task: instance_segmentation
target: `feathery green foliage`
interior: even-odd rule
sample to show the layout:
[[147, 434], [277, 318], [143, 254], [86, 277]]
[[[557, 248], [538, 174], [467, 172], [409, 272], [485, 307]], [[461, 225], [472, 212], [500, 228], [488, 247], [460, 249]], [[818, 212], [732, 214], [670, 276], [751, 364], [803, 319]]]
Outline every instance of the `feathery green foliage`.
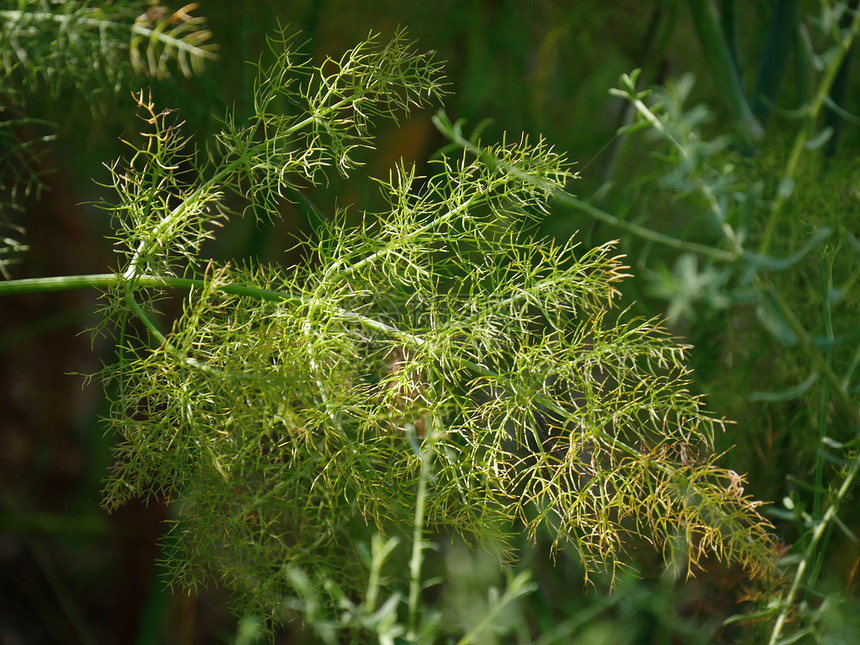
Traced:
[[185, 77], [200, 70], [206, 59], [214, 58], [214, 46], [203, 19], [190, 14], [198, 6], [194, 2], [172, 13], [158, 2], [132, 1], [95, 4], [91, 2], [75, 0], [59, 3], [42, 0], [23, 0], [0, 4], [0, 72], [5, 81], [2, 91], [5, 100], [15, 99], [12, 88], [27, 87], [30, 93], [41, 84], [56, 92], [70, 85], [88, 93], [117, 92], [135, 72], [142, 72], [155, 77], [163, 77], [174, 60]]
[[[132, 158], [111, 168], [118, 201], [108, 206], [117, 222], [117, 245], [125, 264], [109, 283], [107, 311], [119, 334], [120, 360], [102, 373], [115, 393], [109, 422], [120, 439], [103, 500], [109, 510], [135, 497], [168, 497], [179, 509], [170, 568], [176, 582], [193, 585], [214, 574], [266, 615], [277, 616], [290, 583], [284, 565], [322, 573], [350, 587], [361, 573], [348, 566], [357, 534], [408, 532], [421, 508], [417, 531], [451, 532], [504, 549], [511, 532], [549, 530], [558, 546], [574, 544], [588, 570], [622, 567], [629, 536], [644, 536], [665, 552], [667, 560], [691, 571], [709, 557], [741, 562], [754, 576], [768, 570], [773, 554], [769, 525], [743, 491], [741, 476], [717, 466], [709, 448], [721, 421], [707, 415], [689, 389], [684, 350], [652, 321], [630, 320], [612, 308], [626, 269], [609, 244], [588, 250], [535, 237], [533, 224], [546, 213], [548, 199], [576, 176], [544, 140], [505, 142], [480, 149], [499, 162], [491, 166], [468, 156], [442, 157], [428, 179], [401, 165], [379, 186], [390, 207], [350, 228], [340, 218], [300, 245], [308, 264], [294, 268], [201, 265], [200, 245], [228, 214], [224, 196], [236, 192], [271, 216], [285, 191], [324, 180], [327, 168], [345, 173], [354, 167], [353, 149], [372, 146], [369, 128], [372, 117], [395, 117], [440, 97], [444, 85], [430, 54], [416, 54], [400, 33], [385, 46], [371, 38], [343, 56], [316, 66], [292, 50], [289, 38], [272, 41], [276, 62], [260, 74], [255, 89], [256, 113], [244, 127], [227, 118], [216, 148], [194, 173], [181, 171], [198, 157], [169, 111], [159, 111], [144, 93], [137, 96], [147, 126]], [[164, 334], [151, 318], [153, 304], [175, 286], [189, 289], [182, 314]], [[127, 323], [136, 317], [145, 325], [137, 335]]]
[[214, 58], [215, 46], [202, 18], [190, 15], [197, 5], [193, 2], [172, 13], [159, 3], [139, 0], [97, 4], [87, 1], [50, 2], [46, 0], [21, 0], [0, 3], [0, 274], [9, 279], [9, 266], [20, 261], [21, 254], [26, 251], [25, 230], [10, 214], [9, 210], [20, 210], [25, 199], [40, 192], [44, 185], [42, 177], [46, 170], [38, 163], [46, 148], [45, 143], [52, 139], [51, 123], [26, 116], [28, 100], [42, 88], [55, 95], [74, 87], [87, 97], [92, 111], [100, 105], [98, 97], [115, 96], [140, 74], [161, 78], [168, 74], [174, 62], [184, 76], [199, 72], [206, 60]]
[[[735, 2], [722, 2], [721, 26], [705, 1], [654, 5], [642, 48], [643, 77], [623, 76], [618, 94], [628, 107], [607, 172], [615, 180], [583, 200], [565, 191], [574, 174], [540, 141], [486, 146], [439, 112], [436, 127], [454, 143], [432, 169], [395, 168], [381, 187], [389, 208], [329, 218], [298, 191], [352, 172], [373, 145], [370, 122], [403, 115], [415, 87], [399, 77], [425, 73], [429, 58], [410, 68], [402, 35], [389, 47], [370, 43], [316, 68], [281, 34], [260, 70], [257, 93], [224, 119], [221, 135], [196, 147], [176, 117], [139, 92], [144, 133], [128, 135], [132, 159], [116, 163], [111, 182], [120, 264], [116, 274], [60, 276], [0, 282], [0, 293], [106, 287], [106, 324], [119, 337], [120, 356], [104, 373], [113, 396], [112, 420], [123, 441], [104, 501], [110, 508], [136, 496], [170, 499], [173, 534], [164, 540], [172, 582], [192, 585], [214, 576], [238, 589], [242, 626], [235, 642], [251, 642], [264, 627], [258, 617], [300, 618], [321, 642], [483, 642], [518, 634], [520, 642], [664, 641], [782, 642], [856, 640], [851, 584], [856, 576], [856, 513], [850, 503], [857, 474], [857, 308], [856, 169], [850, 158], [828, 157], [839, 133], [821, 112], [850, 120], [851, 97], [838, 91], [860, 21], [852, 2], [819, 3], [820, 17], [774, 12], [768, 43], [788, 35], [803, 89], [760, 85], [750, 100], [774, 115], [762, 136], [736, 80], [764, 43], [770, 5], [744, 11], [743, 52], [733, 44]], [[595, 101], [575, 85], [571, 53], [600, 88], [618, 67], [612, 44], [639, 36], [597, 5], [555, 10], [538, 46], [519, 9], [461, 4], [452, 39], [463, 56], [458, 115], [478, 96], [500, 99], [506, 86], [519, 88], [500, 121], [555, 127], [551, 140], [566, 141], [563, 124], [600, 123], [581, 109]], [[0, 7], [81, 17], [57, 30], [64, 18], [31, 21], [27, 37], [0, 43], [42, 43], [77, 29], [75, 48], [30, 47], [48, 60], [28, 68], [12, 55], [6, 102], [0, 140], [3, 199], [16, 208], [42, 185], [36, 162], [42, 125], [19, 117], [24, 95], [40, 100], [113, 94], [141, 63], [154, 75], [171, 66], [169, 40], [132, 39], [169, 13], [156, 3], [60, 3], [0, 3]], [[276, 218], [285, 200], [298, 201], [315, 226], [313, 238], [290, 250], [299, 267], [215, 265], [206, 255], [230, 237], [218, 225], [243, 209], [261, 218]], [[773, 544], [739, 477], [716, 463], [751, 472], [755, 495], [782, 501], [764, 511], [779, 523], [782, 583], [747, 586], [721, 569], [694, 582], [653, 577], [642, 538], [660, 544], [673, 573], [681, 573], [709, 552], [755, 566], [771, 562]], [[581, 568], [562, 556], [551, 573], [527, 550], [527, 565], [499, 592], [502, 570], [491, 553], [490, 575], [477, 575], [452, 532], [512, 554], [523, 533], [582, 554], [586, 573], [640, 563], [647, 577], [592, 575], [598, 592], [568, 593]], [[681, 27], [692, 17], [713, 77], [733, 82], [692, 86], [692, 74], [661, 80], [667, 68], [697, 69]], [[118, 36], [112, 52], [121, 69], [77, 66], [100, 33]], [[253, 6], [213, 12], [234, 21], [243, 59], [253, 44]], [[654, 316], [655, 308], [697, 348], [688, 354], [652, 323], [629, 320], [632, 311]], [[686, 389], [711, 392], [710, 406], [740, 421], [723, 436]], [[310, 3], [308, 33], [332, 35], [332, 6]], [[727, 99], [728, 120], [689, 100], [705, 88]], [[762, 58], [759, 78], [778, 82], [785, 46]], [[19, 228], [8, 226], [0, 271], [22, 250]], [[539, 239], [536, 230], [567, 234], [580, 225], [580, 245]], [[87, 29], [109, 11], [127, 29]], [[627, 279], [617, 248], [629, 253], [637, 278]], [[731, 143], [745, 139], [757, 155], [739, 155]], [[729, 609], [726, 595], [739, 593], [750, 603]], [[592, 43], [576, 37], [571, 24], [587, 25]], [[525, 601], [534, 570], [542, 591]], [[256, 19], [271, 25], [277, 10], [266, 7]], [[641, 147], [624, 135], [643, 131], [647, 145]], [[520, 121], [512, 113], [527, 103], [532, 111]], [[627, 312], [612, 306], [641, 297]], [[159, 105], [173, 104], [155, 84]], [[440, 88], [418, 96], [434, 103]], [[595, 219], [577, 222], [567, 208]]]

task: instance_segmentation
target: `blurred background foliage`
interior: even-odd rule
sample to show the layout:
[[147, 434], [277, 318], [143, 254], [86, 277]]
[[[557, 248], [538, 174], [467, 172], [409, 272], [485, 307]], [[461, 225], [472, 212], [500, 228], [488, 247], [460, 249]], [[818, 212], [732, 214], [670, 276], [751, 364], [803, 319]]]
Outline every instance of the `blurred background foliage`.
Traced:
[[[642, 68], [638, 87], [666, 87], [691, 73], [675, 123], [687, 126], [698, 169], [713, 169], [709, 185], [723, 184], [735, 227], [754, 248], [789, 257], [825, 226], [835, 232], [784, 271], [767, 273], [769, 290], [747, 279], [737, 264], [721, 263], [644, 239], [560, 204], [544, 224], [544, 232], [565, 240], [576, 231], [587, 246], [618, 238], [635, 276], [624, 284], [624, 297], [638, 315], [667, 317], [673, 333], [691, 344], [696, 390], [707, 395], [709, 409], [736, 421], [718, 441], [724, 465], [748, 475], [751, 496], [772, 502], [773, 519], [789, 556], [786, 566], [806, 559], [812, 574], [802, 581], [784, 631], [829, 642], [857, 642], [857, 563], [857, 505], [841, 504], [837, 528], [813, 538], [829, 502], [851, 500], [836, 493], [852, 472], [857, 419], [834, 399], [784, 312], [764, 304], [763, 292], [778, 293], [812, 339], [812, 351], [843, 379], [848, 400], [857, 402], [858, 312], [860, 169], [858, 120], [860, 85], [851, 74], [849, 50], [806, 137], [790, 186], [781, 182], [798, 132], [808, 126], [805, 105], [813, 104], [839, 29], [850, 29], [857, 4], [802, 1], [583, 1], [443, 0], [421, 2], [320, 0], [228, 3], [201, 1], [193, 13], [205, 17], [219, 56], [198, 74], [155, 77], [129, 71], [118, 84], [97, 91], [73, 82], [38, 86], [25, 97], [4, 95], [4, 117], [24, 118], [15, 136], [38, 145], [37, 169], [44, 188], [23, 197], [10, 223], [24, 229], [28, 250], [9, 270], [14, 277], [103, 272], [113, 264], [107, 216], [93, 207], [107, 174], [102, 164], [123, 154], [121, 139], [138, 131], [130, 91], [149, 86], [159, 106], [177, 108], [189, 131], [205, 136], [231, 106], [240, 118], [249, 112], [254, 66], [278, 24], [302, 33], [315, 57], [336, 56], [374, 31], [386, 38], [403, 26], [422, 48], [436, 50], [452, 86], [444, 109], [493, 142], [503, 132], [541, 134], [579, 166], [582, 179], [570, 188], [586, 202], [626, 222], [717, 249], [721, 243], [700, 197], [675, 174], [678, 152], [651, 135], [615, 135], [637, 119], [628, 101], [609, 94], [621, 74]], [[95, 372], [113, 349], [79, 333], [95, 325], [96, 293], [74, 292], [4, 298], [0, 304], [0, 410], [0, 643], [253, 643], [253, 623], [237, 625], [220, 590], [194, 595], [163, 590], [157, 563], [165, 503], [127, 505], [108, 518], [98, 508], [100, 482], [108, 468], [108, 442], [97, 420], [104, 411], [101, 394], [78, 375]], [[549, 561], [547, 544], [523, 545], [522, 567], [531, 569], [539, 590], [519, 602], [508, 642], [569, 643], [647, 643], [764, 642], [777, 611], [765, 612], [779, 588], [761, 589], [738, 572], [715, 565], [691, 581], [666, 574], [646, 544], [636, 551], [638, 576], [584, 586], [574, 555], [564, 552]], [[385, 175], [399, 158], [421, 165], [449, 141], [433, 126], [431, 110], [379, 131], [378, 150], [351, 180], [337, 179], [304, 195], [322, 214], [352, 204], [353, 213], [377, 210], [379, 198], [362, 178]], [[309, 209], [284, 205], [283, 221], [267, 224], [238, 219], [225, 247], [209, 249], [213, 256], [292, 263], [290, 239], [314, 231]], [[474, 555], [454, 547], [440, 550], [435, 567], [447, 574], [445, 617], [455, 622], [475, 590], [500, 582], [503, 574]], [[277, 643], [310, 642], [313, 634], [298, 628], [279, 634]], [[767, 215], [775, 199], [783, 199], [777, 226], [768, 233]], [[2, 2], [0, 11], [35, 7], [38, 3]], [[760, 621], [727, 618], [764, 611]]]

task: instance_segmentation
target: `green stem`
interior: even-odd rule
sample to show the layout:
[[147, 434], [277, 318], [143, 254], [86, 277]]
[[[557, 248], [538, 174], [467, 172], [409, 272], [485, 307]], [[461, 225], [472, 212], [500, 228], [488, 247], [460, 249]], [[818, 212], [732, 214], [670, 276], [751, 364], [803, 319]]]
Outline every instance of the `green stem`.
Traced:
[[[58, 276], [0, 281], [0, 296], [6, 295], [87, 289], [108, 289], [128, 281], [124, 276], [112, 273], [66, 276]], [[222, 292], [272, 302], [308, 303], [308, 299], [294, 294], [241, 284], [226, 284], [219, 287]], [[425, 341], [417, 336], [403, 332], [390, 325], [374, 319], [339, 308], [335, 308], [336, 313], [367, 328], [391, 335], [396, 338], [414, 345], [422, 345]], [[135, 287], [152, 288], [175, 288], [180, 289], [203, 288], [206, 284], [205, 280], [164, 276], [156, 276], [145, 274], [136, 277], [134, 281]], [[139, 313], [135, 309], [135, 314], [145, 316], [135, 301]], [[155, 329], [156, 334], [161, 334]]]
[[719, 7], [719, 19], [729, 56], [739, 80], [742, 79], [740, 72], [739, 59], [739, 49], [737, 36], [738, 32], [737, 25], [737, 0], [720, 0]]
[[116, 284], [120, 281], [119, 275], [111, 274], [85, 274], [81, 275], [30, 278], [0, 281], [0, 295], [7, 295], [61, 291], [97, 288], [95, 289], [107, 288]]
[[141, 321], [153, 337], [161, 344], [170, 345], [163, 334], [157, 328], [135, 299], [133, 290], [126, 285], [124, 298], [129, 308]]
[[[814, 481], [814, 497], [812, 514], [814, 518], [820, 517], [821, 507], [821, 493], [823, 481], [823, 440], [826, 433], [827, 421], [827, 410], [830, 398], [829, 383], [825, 380], [821, 386], [819, 417], [818, 421], [819, 427], [818, 449], [816, 459]], [[833, 341], [832, 309], [830, 304], [831, 300], [832, 280], [832, 264], [828, 263], [828, 274], [824, 274], [823, 262], [819, 262], [819, 272], [823, 305], [823, 312], [826, 337], [828, 341]], [[825, 364], [832, 372], [832, 360], [833, 350], [831, 346], [825, 352]]]
[[104, 517], [84, 515], [78, 516], [47, 512], [19, 512], [10, 508], [0, 513], [0, 530], [21, 534], [46, 534], [52, 536], [72, 536], [77, 537], [106, 536], [110, 534], [110, 527]]
[[860, 467], [860, 457], [855, 457], [850, 466], [832, 504], [828, 508], [821, 520], [814, 527], [811, 538], [801, 560], [798, 564], [790, 590], [782, 603], [782, 610], [774, 625], [768, 645], [776, 645], [781, 634], [788, 615], [792, 608], [799, 589], [811, 562], [814, 558], [819, 543], [836, 517], [839, 507], [848, 495]]
[[770, 105], [776, 101], [777, 92], [783, 76], [785, 64], [789, 57], [788, 53], [797, 28], [796, 10], [797, 0], [777, 0], [773, 3], [771, 22], [765, 47], [759, 69], [755, 92], [751, 101], [752, 112], [764, 122], [767, 118], [770, 110]]
[[382, 567], [392, 552], [399, 543], [399, 538], [395, 536], [389, 538], [384, 541], [382, 535], [378, 533], [373, 536], [371, 543], [371, 566], [368, 581], [367, 590], [364, 601], [364, 605], [370, 614], [376, 611], [377, 602], [382, 579], [381, 573]]
[[428, 429], [427, 441], [420, 451], [421, 466], [419, 478], [413, 527], [413, 539], [412, 552], [410, 560], [410, 577], [408, 601], [407, 636], [413, 642], [417, 636], [418, 614], [419, 599], [422, 586], [421, 572], [423, 563], [423, 552], [425, 547], [424, 536], [424, 518], [426, 505], [427, 487], [430, 476], [430, 464], [435, 453], [436, 423], [434, 418]]
[[721, 95], [738, 132], [744, 140], [752, 140], [760, 138], [762, 134], [761, 127], [753, 115], [747, 102], [727, 44], [710, 0], [687, 0], [697, 33], [716, 85], [721, 91]]
[[[112, 273], [75, 276], [64, 276], [24, 279], [0, 282], [0, 296], [19, 293], [97, 288], [106, 289], [126, 282], [124, 277]], [[426, 345], [426, 340], [375, 319], [335, 307], [335, 313], [366, 328], [387, 334], [413, 347]], [[218, 287], [221, 292], [275, 302], [307, 303], [307, 299], [293, 294], [240, 284], [226, 284]], [[206, 285], [205, 281], [197, 279], [143, 275], [137, 277], [134, 283], [136, 287], [173, 288], [202, 288]], [[166, 338], [155, 326], [134, 298], [132, 290], [128, 288], [124, 298], [132, 311], [160, 343], [167, 343]], [[620, 440], [595, 428], [594, 435], [610, 446], [621, 450], [631, 456], [641, 458], [642, 453]], [[460, 363], [478, 375], [500, 380], [502, 376], [496, 372], [467, 359], [460, 359]], [[559, 415], [568, 416], [568, 412], [550, 399], [538, 394], [536, 401]], [[515, 390], [520, 388], [512, 381], [505, 384]]]
[[709, 246], [687, 241], [682, 239], [660, 233], [651, 229], [621, 219], [589, 204], [565, 191], [557, 190], [553, 195], [553, 199], [563, 206], [582, 212], [595, 219], [647, 240], [680, 250], [694, 253], [718, 261], [731, 263], [737, 260], [739, 256], [736, 252], [719, 249]]
[[[819, 431], [814, 478], [813, 507], [812, 517], [816, 519], [820, 517], [821, 511], [824, 470], [824, 439], [826, 435], [828, 412], [830, 401], [830, 384], [825, 380], [821, 385], [818, 423]], [[832, 281], [833, 274], [832, 258], [826, 258], [827, 272], [824, 271], [824, 259], [819, 264], [819, 269], [826, 337], [829, 342], [833, 340], [832, 310], [831, 303]], [[810, 586], [814, 585], [822, 568], [832, 530], [828, 530], [822, 539], [822, 543], [814, 562], [808, 580]], [[825, 349], [825, 362], [828, 369], [832, 371], [833, 346]]]
[[[750, 254], [738, 250], [732, 251], [719, 249], [669, 236], [618, 218], [586, 202], [563, 190], [553, 188], [552, 198], [562, 205], [582, 212], [598, 220], [647, 240], [681, 250], [695, 253], [719, 261], [731, 263]], [[464, 137], [460, 131], [458, 126], [450, 123], [441, 112], [434, 117], [434, 122], [439, 130], [451, 140], [473, 154], [490, 168], [498, 168], [530, 184], [547, 188], [546, 184], [539, 179], [515, 166], [501, 161]], [[655, 128], [663, 133], [663, 124], [656, 119]], [[652, 114], [643, 103], [646, 113]]]

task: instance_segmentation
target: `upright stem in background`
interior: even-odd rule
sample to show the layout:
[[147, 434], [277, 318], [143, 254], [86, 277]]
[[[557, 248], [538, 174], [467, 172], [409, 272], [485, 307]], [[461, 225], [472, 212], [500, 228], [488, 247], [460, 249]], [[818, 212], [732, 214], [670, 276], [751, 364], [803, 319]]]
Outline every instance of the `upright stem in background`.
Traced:
[[759, 69], [756, 87], [751, 100], [752, 113], [763, 122], [767, 120], [770, 109], [770, 104], [774, 102], [782, 79], [789, 49], [797, 26], [796, 10], [797, 0], [776, 0], [773, 5], [771, 21], [769, 32]]
[[[830, 91], [830, 100], [828, 108], [825, 112], [825, 128], [830, 128], [831, 134], [825, 149], [825, 157], [832, 157], [836, 152], [838, 140], [845, 114], [841, 107], [843, 103], [849, 84], [853, 44], [849, 48], [839, 68]], [[851, 0], [849, 6], [850, 10], [844, 12], [840, 19], [839, 26], [848, 29], [851, 23], [851, 15], [860, 9], [860, 0]]]
[[852, 488], [854, 480], [860, 468], [860, 457], [855, 457], [851, 462], [844, 479], [833, 501], [823, 516], [813, 528], [811, 538], [803, 555], [797, 567], [791, 587], [786, 597], [781, 603], [782, 609], [774, 625], [768, 645], [777, 645], [787, 618], [792, 608], [799, 589], [805, 578], [806, 573], [817, 552], [819, 552], [819, 544], [835, 520], [839, 508]]
[[742, 81], [739, 62], [739, 48], [737, 38], [737, 0], [720, 0], [720, 20], [725, 41], [738, 78]]
[[[825, 379], [821, 384], [818, 421], [819, 431], [814, 478], [813, 518], [817, 520], [821, 515], [821, 510], [823, 491], [825, 438], [827, 434], [831, 387], [829, 382]], [[823, 304], [822, 311], [825, 327], [825, 333], [828, 341], [832, 341], [834, 337], [831, 300], [833, 271], [833, 262], [831, 256], [819, 262], [819, 272]], [[822, 544], [816, 555], [813, 567], [808, 576], [808, 585], [812, 586], [817, 579], [824, 562], [824, 558], [833, 527], [829, 526], [821, 539]], [[833, 346], [829, 343], [824, 352], [824, 359], [828, 368], [832, 368]]]
[[[824, 378], [821, 384], [819, 419], [819, 432], [815, 471], [814, 488], [813, 517], [818, 518], [821, 512], [821, 502], [823, 479], [823, 440], [826, 434], [827, 424], [827, 411], [830, 399], [830, 383]], [[833, 341], [832, 309], [830, 301], [832, 288], [832, 261], [828, 262], [826, 275], [823, 259], [819, 263], [819, 273], [821, 285], [823, 316], [827, 341]], [[832, 362], [833, 350], [832, 346], [828, 345], [824, 359], [828, 368], [832, 368]]]
[[722, 89], [722, 97], [737, 131], [742, 138], [748, 141], [758, 139], [762, 134], [761, 127], [755, 118], [746, 100], [727, 44], [710, 0], [688, 0], [693, 21], [717, 88]]
[[836, 46], [831, 49], [832, 53], [816, 93], [807, 111], [802, 127], [796, 136], [774, 198], [769, 218], [762, 239], [759, 250], [763, 254], [768, 252], [785, 201], [793, 192], [794, 178], [800, 158], [823, 106], [829, 95], [832, 86], [844, 59], [850, 48], [854, 38], [860, 29], [860, 11], [855, 11], [850, 28], [844, 32], [836, 34]]

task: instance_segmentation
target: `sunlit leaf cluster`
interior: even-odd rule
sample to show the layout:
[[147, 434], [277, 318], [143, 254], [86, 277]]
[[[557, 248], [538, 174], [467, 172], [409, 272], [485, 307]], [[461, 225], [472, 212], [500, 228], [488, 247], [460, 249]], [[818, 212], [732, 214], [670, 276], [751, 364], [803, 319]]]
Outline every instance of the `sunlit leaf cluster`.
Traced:
[[231, 163], [231, 179], [252, 204], [260, 203], [263, 211], [273, 211], [277, 200], [308, 183], [314, 184], [328, 181], [326, 173], [334, 169], [344, 177], [363, 162], [356, 156], [359, 150], [372, 148], [371, 129], [375, 120], [397, 118], [440, 97], [445, 92], [439, 64], [433, 62], [433, 52], [417, 53], [410, 50], [404, 32], [397, 32], [389, 42], [381, 43], [373, 34], [338, 60], [329, 58], [315, 66], [310, 57], [297, 51], [295, 37], [282, 32], [270, 42], [271, 63], [259, 63], [254, 92], [254, 113], [246, 123], [236, 124], [229, 114], [218, 140], [221, 152]]

